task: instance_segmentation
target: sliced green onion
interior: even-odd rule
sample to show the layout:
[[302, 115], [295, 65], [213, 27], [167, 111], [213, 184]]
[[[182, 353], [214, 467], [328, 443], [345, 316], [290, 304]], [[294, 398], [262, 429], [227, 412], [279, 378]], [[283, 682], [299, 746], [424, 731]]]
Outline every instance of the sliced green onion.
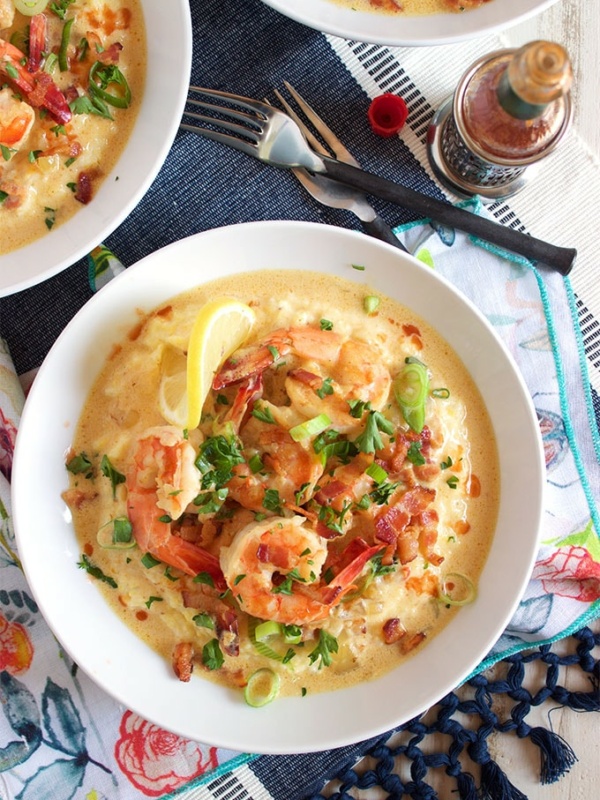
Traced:
[[[125, 77], [119, 68], [115, 65], [103, 65], [100, 61], [96, 61], [90, 70], [89, 77], [89, 89], [92, 96], [99, 98], [110, 105], [120, 108], [128, 108], [131, 102], [131, 93], [130, 88]], [[113, 94], [105, 90], [111, 85], [115, 85], [118, 94]]]
[[379, 297], [370, 295], [364, 298], [363, 302], [363, 306], [366, 313], [370, 315], [375, 313], [380, 303]]
[[439, 598], [440, 602], [446, 605], [457, 606], [463, 606], [469, 604], [475, 600], [477, 595], [477, 591], [475, 585], [468, 577], [461, 573], [448, 573], [442, 580]]
[[289, 644], [299, 644], [302, 639], [302, 630], [300, 626], [291, 624], [289, 625], [283, 625], [283, 633], [284, 641]]
[[74, 21], [74, 17], [65, 22], [62, 33], [60, 47], [58, 57], [59, 67], [61, 72], [66, 72], [69, 68], [67, 53], [70, 36], [70, 32]]
[[34, 16], [44, 11], [48, 3], [48, 0], [13, 0], [13, 4], [18, 12], [26, 16]]
[[257, 640], [256, 631], [260, 624], [256, 619], [250, 618], [248, 621], [248, 636], [257, 653], [263, 657], [278, 661], [283, 661], [283, 656], [275, 651], [262, 641]]
[[112, 519], [98, 530], [96, 537], [99, 545], [104, 548], [111, 549], [128, 549], [135, 546], [136, 542], [132, 534], [132, 527], [129, 520], [125, 515]]
[[246, 686], [244, 689], [244, 697], [247, 704], [256, 708], [261, 707], [271, 702], [277, 697], [280, 687], [280, 680], [279, 675], [268, 668], [261, 668], [253, 673], [249, 678]]
[[401, 371], [396, 377], [393, 384], [394, 395], [406, 422], [415, 433], [421, 433], [425, 422], [425, 409], [429, 385], [429, 381], [427, 369], [421, 362], [415, 360], [405, 364]]
[[365, 471], [366, 475], [367, 475], [373, 479], [375, 483], [379, 484], [385, 481], [388, 477], [388, 473], [380, 465], [373, 461]]
[[439, 399], [448, 399], [450, 396], [450, 391], [446, 388], [439, 388], [431, 390], [431, 394], [432, 396]]
[[257, 625], [254, 632], [255, 638], [257, 642], [263, 642], [267, 639], [273, 636], [281, 633], [281, 627], [278, 622], [270, 620], [261, 623]]
[[321, 433], [331, 425], [331, 420], [327, 414], [322, 413], [317, 416], [295, 426], [289, 430], [290, 435], [294, 441], [298, 442]]

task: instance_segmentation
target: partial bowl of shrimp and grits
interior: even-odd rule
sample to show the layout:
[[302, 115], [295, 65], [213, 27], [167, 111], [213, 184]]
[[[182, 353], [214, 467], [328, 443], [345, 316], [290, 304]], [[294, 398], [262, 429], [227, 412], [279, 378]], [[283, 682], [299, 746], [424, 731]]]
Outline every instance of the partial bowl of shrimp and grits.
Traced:
[[189, 4], [183, 0], [50, 0], [0, 0], [0, 257], [0, 296], [14, 293], [53, 276], [86, 255], [116, 229], [145, 194], [165, 160], [174, 139], [186, 96], [191, 66], [191, 24]]
[[88, 675], [122, 703], [163, 727], [186, 737], [244, 751], [291, 754], [340, 746], [387, 730], [417, 715], [461, 682], [483, 659], [508, 622], [525, 587], [535, 555], [542, 504], [543, 456], [534, 407], [513, 361], [484, 317], [451, 285], [417, 259], [362, 234], [311, 222], [253, 222], [205, 232], [168, 246], [126, 270], [87, 303], [54, 344], [29, 393], [18, 435], [13, 473], [13, 509], [18, 548], [32, 592], [59, 642]]
[[302, 4], [293, 0], [262, 0], [268, 5], [285, 15], [312, 28], [353, 41], [376, 43], [391, 46], [429, 46], [457, 42], [492, 33], [523, 21], [551, 6], [557, 0], [303, 0]]

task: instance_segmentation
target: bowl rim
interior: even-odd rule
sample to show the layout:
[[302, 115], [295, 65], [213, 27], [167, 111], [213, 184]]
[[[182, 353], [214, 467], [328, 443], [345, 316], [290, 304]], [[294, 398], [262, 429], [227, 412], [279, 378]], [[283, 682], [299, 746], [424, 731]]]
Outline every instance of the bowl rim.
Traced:
[[[262, 0], [268, 5], [291, 19], [325, 33], [348, 40], [388, 46], [408, 46], [421, 47], [456, 43], [487, 34], [497, 32], [507, 27], [523, 22], [553, 5], [559, 0], [512, 0], [515, 13], [510, 16], [505, 15], [505, 7], [500, 8], [507, 0], [498, 0], [494, 3], [470, 10], [468, 16], [451, 13], [434, 15], [442, 22], [434, 35], [427, 32], [429, 17], [398, 18], [354, 10], [337, 5], [331, 0], [302, 0], [301, 4], [294, 0]], [[466, 31], [460, 22], [466, 18], [470, 22]]]
[[[193, 46], [191, 8], [187, 0], [171, 0], [167, 10], [159, 0], [139, 0], [146, 32], [147, 60], [143, 98], [129, 139], [118, 160], [104, 179], [91, 203], [77, 210], [69, 220], [30, 243], [0, 256], [0, 297], [11, 295], [36, 285], [56, 275], [87, 255], [119, 226], [141, 201], [164, 164], [174, 141], [186, 100], [191, 72]], [[177, 47], [167, 48], [163, 57], [152, 58], [152, 48], [165, 47], [165, 34], [169, 24], [177, 41]], [[147, 134], [146, 130], [154, 130], [157, 123], [162, 131], [160, 138]], [[54, 262], [45, 266], [54, 245], [58, 253]], [[161, 98], [160, 114], [156, 109], [156, 96]], [[121, 205], [118, 213], [114, 214], [115, 203]], [[141, 134], [144, 139], [144, 147], [139, 147]], [[135, 171], [135, 180], [126, 178]]]
[[[288, 754], [317, 751], [347, 745], [385, 732], [420, 714], [465, 680], [485, 657], [510, 620], [527, 585], [537, 551], [542, 516], [545, 479], [544, 454], [533, 402], [509, 352], [481, 312], [445, 279], [413, 257], [361, 233], [318, 223], [279, 221], [265, 221], [226, 226], [190, 236], [150, 254], [111, 281], [85, 304], [57, 339], [35, 379], [26, 402], [17, 438], [13, 466], [12, 501], [15, 536], [30, 589], [56, 638], [90, 678], [115, 699], [148, 720], [179, 735], [229, 749], [257, 753]], [[75, 403], [64, 388], [75, 384], [80, 392], [94, 379], [108, 349], [136, 319], [137, 309], [148, 310], [180, 292], [182, 283], [190, 287], [209, 279], [205, 271], [227, 251], [226, 272], [264, 269], [274, 251], [294, 253], [309, 240], [316, 254], [334, 248], [336, 259], [355, 256], [360, 264], [371, 258], [404, 269], [403, 291], [415, 275], [421, 296], [431, 302], [432, 288], [438, 287], [446, 307], [464, 312], [458, 323], [463, 338], [473, 321], [479, 326], [473, 353], [486, 344], [495, 348], [487, 379], [506, 373], [511, 380], [506, 419], [493, 418], [502, 470], [501, 503], [498, 528], [505, 532], [517, 522], [525, 528], [516, 540], [522, 558], [515, 564], [514, 552], [503, 552], [497, 533], [481, 578], [480, 596], [493, 617], [482, 625], [475, 604], [464, 608], [421, 652], [431, 654], [421, 663], [417, 654], [377, 681], [307, 698], [285, 698], [261, 710], [261, 717], [242, 703], [237, 693], [195, 677], [191, 687], [173, 679], [167, 664], [117, 619], [94, 584], [73, 566], [78, 554], [72, 529], [57, 551], [35, 533], [40, 508], [46, 525], [69, 531], [59, 491], [65, 488], [64, 454], [77, 413], [62, 408]], [[56, 466], [54, 482], [63, 488], [32, 509], [29, 486], [38, 463]], [[126, 642], [130, 663], [142, 663], [151, 685], [144, 689], [110, 653], [98, 653], [97, 641], [110, 641], [117, 651]], [[48, 584], [48, 564], [52, 559], [66, 569], [77, 589], [81, 602], [74, 604], [56, 593], [54, 580]], [[411, 690], [400, 715], [381, 691], [398, 691], [398, 678], [411, 681]], [[93, 632], [84, 625], [67, 627], [61, 614], [75, 617], [89, 604], [95, 610]], [[340, 731], [338, 719], [350, 705], [360, 717], [345, 720]], [[47, 388], [59, 374], [61, 386], [49, 404]], [[41, 417], [60, 408], [50, 432]], [[121, 324], [108, 326], [112, 333], [100, 344], [96, 335], [116, 319]], [[519, 452], [501, 445], [508, 432]], [[464, 631], [470, 630], [467, 640], [473, 652], [465, 659]], [[516, 517], [514, 498], [528, 502]], [[257, 263], [249, 260], [248, 247], [261, 253]], [[435, 691], [422, 681], [423, 664]], [[335, 710], [330, 720], [320, 712], [322, 706]], [[217, 247], [218, 257], [207, 257], [210, 247]], [[347, 276], [362, 283], [363, 272]], [[157, 680], [166, 691], [152, 692]], [[175, 266], [175, 272], [163, 270], [165, 262]], [[146, 287], [146, 299], [139, 298], [141, 287]], [[93, 314], [101, 314], [94, 324], [89, 324]], [[290, 712], [296, 725], [289, 726]], [[206, 716], [199, 720], [193, 710]]]

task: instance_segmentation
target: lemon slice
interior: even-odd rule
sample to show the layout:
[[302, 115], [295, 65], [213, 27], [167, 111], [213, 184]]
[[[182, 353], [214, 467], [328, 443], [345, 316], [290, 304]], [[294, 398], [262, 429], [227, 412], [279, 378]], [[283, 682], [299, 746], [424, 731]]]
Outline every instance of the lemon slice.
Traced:
[[207, 302], [198, 313], [190, 335], [187, 356], [187, 429], [194, 430], [199, 424], [203, 405], [212, 383], [213, 378], [220, 365], [248, 338], [255, 321], [255, 313], [249, 306], [237, 300], [226, 297], [219, 297]]
[[188, 411], [186, 370], [187, 366], [187, 358], [184, 351], [167, 343], [163, 350], [160, 366], [161, 379], [159, 387], [158, 405], [162, 416], [169, 424], [183, 428], [187, 425]]

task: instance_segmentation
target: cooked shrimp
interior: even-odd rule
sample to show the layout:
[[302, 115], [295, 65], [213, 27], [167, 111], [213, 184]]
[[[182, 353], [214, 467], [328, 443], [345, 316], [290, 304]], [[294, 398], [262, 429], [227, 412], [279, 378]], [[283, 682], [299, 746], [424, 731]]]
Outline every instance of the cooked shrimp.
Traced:
[[299, 515], [290, 518], [276, 517], [260, 522], [251, 523], [237, 533], [230, 547], [221, 551], [221, 565], [227, 584], [245, 612], [257, 618], [288, 624], [301, 625], [319, 621], [327, 617], [331, 610], [353, 586], [353, 582], [360, 574], [369, 559], [381, 549], [381, 545], [366, 548], [327, 585], [320, 580], [320, 575], [327, 556], [327, 541], [317, 534], [306, 519]]
[[302, 491], [303, 502], [309, 499], [317, 482], [323, 473], [323, 465], [319, 457], [310, 446], [294, 441], [288, 431], [275, 423], [268, 423], [251, 416], [241, 432], [247, 456], [256, 455], [260, 457], [264, 468], [257, 472], [253, 472], [247, 462], [234, 466], [234, 477], [228, 482], [229, 496], [246, 508], [256, 511], [264, 512], [265, 492], [269, 490], [277, 492], [279, 499], [283, 505], [297, 505], [297, 492]]
[[354, 400], [369, 402], [372, 408], [380, 410], [388, 400], [391, 383], [390, 371], [381, 363], [381, 355], [373, 345], [353, 339], [347, 339], [332, 331], [308, 327], [281, 329], [271, 333], [261, 341], [249, 347], [239, 350], [226, 360], [212, 385], [216, 390], [245, 379], [250, 375], [264, 372], [268, 367], [280, 365], [292, 355], [297, 365], [288, 371], [285, 383], [285, 388], [294, 409], [306, 419], [325, 413], [339, 431], [345, 432], [357, 426], [358, 422], [349, 412], [348, 402]]
[[31, 106], [15, 97], [11, 89], [5, 88], [0, 91], [0, 144], [4, 145], [12, 150], [19, 150], [26, 141], [35, 119], [35, 113]]
[[190, 575], [207, 572], [216, 584], [223, 586], [223, 579], [217, 558], [202, 548], [172, 533], [171, 522], [181, 516], [200, 491], [200, 474], [195, 465], [195, 452], [193, 446], [181, 436], [180, 430], [170, 425], [148, 429], [138, 441], [131, 466], [126, 477], [128, 512], [134, 535], [140, 548], [168, 564]]

